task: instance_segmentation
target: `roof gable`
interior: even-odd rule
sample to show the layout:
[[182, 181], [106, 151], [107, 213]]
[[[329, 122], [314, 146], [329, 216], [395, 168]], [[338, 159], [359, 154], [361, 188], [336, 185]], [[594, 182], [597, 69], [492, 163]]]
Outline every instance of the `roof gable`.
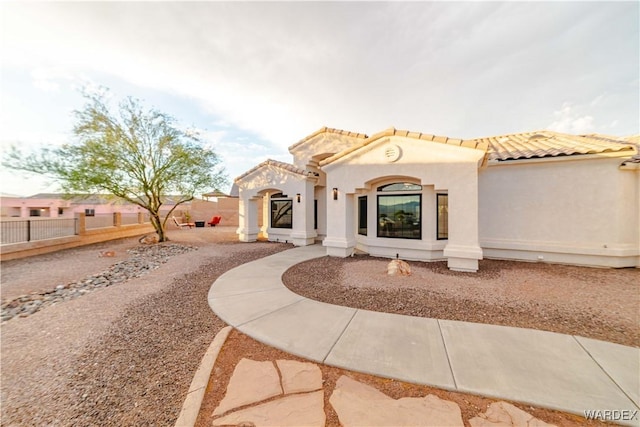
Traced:
[[323, 134], [328, 133], [337, 135], [341, 135], [356, 139], [364, 139], [368, 136], [365, 134], [353, 132], [337, 129], [331, 128], [327, 128], [326, 126], [321, 128], [317, 131], [311, 134], [294, 144], [289, 147], [288, 149], [290, 153], [299, 149], [303, 147], [307, 143], [317, 136]]
[[340, 152], [320, 162], [320, 165], [323, 166], [331, 163], [350, 154], [360, 150], [381, 139], [387, 137], [396, 136], [431, 142], [476, 149], [483, 151], [487, 151], [487, 144], [479, 141], [458, 139], [416, 132], [412, 132], [407, 130], [398, 130], [392, 127], [368, 137], [356, 145]]
[[271, 159], [267, 159], [267, 160], [261, 163], [234, 179], [234, 183], [240, 181], [244, 178], [260, 169], [267, 167], [273, 167], [292, 174], [296, 175], [305, 176], [305, 177], [309, 175], [308, 172], [295, 166], [291, 164]]

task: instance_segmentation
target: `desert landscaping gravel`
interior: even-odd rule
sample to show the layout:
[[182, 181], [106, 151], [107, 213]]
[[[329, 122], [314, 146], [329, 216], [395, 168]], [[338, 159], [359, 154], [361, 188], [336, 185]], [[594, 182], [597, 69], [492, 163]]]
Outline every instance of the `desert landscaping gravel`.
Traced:
[[[177, 251], [141, 275], [131, 274], [127, 279], [41, 309], [26, 317], [15, 317], [1, 324], [1, 424], [5, 426], [57, 425], [62, 426], [173, 426], [199, 361], [217, 332], [226, 325], [213, 314], [207, 303], [207, 292], [218, 276], [236, 266], [293, 247], [282, 243], [230, 243], [236, 239], [234, 227], [178, 230], [169, 233], [173, 244], [191, 248], [188, 252]], [[361, 308], [405, 314], [537, 328], [577, 334], [638, 347], [639, 271], [631, 269], [608, 270], [482, 260], [479, 274], [450, 273], [443, 263], [411, 263], [412, 277], [387, 277], [387, 260], [358, 256], [347, 259], [325, 257], [294, 266], [284, 276], [285, 283], [296, 292], [314, 299]], [[143, 255], [136, 238], [118, 241], [2, 263], [2, 299], [11, 299], [34, 292], [42, 294], [59, 286], [102, 274], [116, 264]], [[106, 250], [115, 250], [114, 258], [99, 257]], [[226, 347], [227, 353], [244, 350]]]
[[[117, 426], [174, 425], [192, 378], [202, 356], [217, 332], [226, 325], [213, 314], [207, 303], [207, 294], [211, 285], [219, 275], [238, 265], [292, 247], [285, 244], [258, 243], [242, 244], [224, 243], [234, 238], [233, 230], [194, 229], [174, 232], [171, 236], [174, 243], [197, 246], [198, 250], [174, 255], [161, 266], [140, 277], [132, 277], [121, 283], [95, 290], [81, 297], [55, 304], [24, 318], [17, 317], [3, 323], [1, 332], [2, 374], [2, 426], [60, 425], [65, 426]], [[50, 268], [67, 269], [67, 275], [56, 275], [56, 281], [51, 283], [54, 288], [63, 276], [70, 282], [80, 279], [74, 271], [73, 258], [65, 260], [59, 253], [57, 262], [52, 262], [51, 257], [43, 256], [43, 264]], [[8, 270], [14, 273], [21, 261], [26, 269], [38, 269], [37, 256], [26, 260], [11, 261]], [[25, 288], [17, 276], [14, 280], [2, 280], [2, 289], [11, 294], [14, 287]], [[31, 274], [36, 290], [42, 291], [48, 273], [40, 270], [39, 281]], [[92, 253], [91, 258], [97, 258], [99, 250], [87, 246], [83, 251]], [[84, 264], [77, 267], [83, 276], [89, 272]], [[126, 247], [139, 247], [134, 239]], [[76, 249], [70, 253], [77, 255], [82, 251]], [[118, 257], [136, 256], [117, 253]]]
[[319, 258], [293, 266], [283, 276], [283, 283], [294, 292], [312, 299], [333, 304], [406, 315], [537, 329], [592, 338], [640, 348], [640, 269], [605, 269], [523, 262], [483, 260], [477, 273], [461, 273], [448, 270], [445, 262], [426, 263], [410, 262], [411, 276], [389, 276], [386, 271], [389, 260], [364, 256], [356, 256], [349, 258]]
[[[114, 264], [104, 271], [84, 278], [64, 284], [59, 284], [55, 288], [39, 292], [33, 291], [28, 294], [8, 299], [3, 299], [0, 318], [4, 322], [17, 316], [26, 317], [40, 310], [52, 305], [82, 296], [92, 291], [124, 282], [132, 278], [139, 277], [167, 262], [170, 257], [194, 250], [193, 246], [168, 243], [160, 245], [142, 246], [126, 250], [130, 257], [123, 261]], [[115, 252], [110, 250], [110, 254]]]

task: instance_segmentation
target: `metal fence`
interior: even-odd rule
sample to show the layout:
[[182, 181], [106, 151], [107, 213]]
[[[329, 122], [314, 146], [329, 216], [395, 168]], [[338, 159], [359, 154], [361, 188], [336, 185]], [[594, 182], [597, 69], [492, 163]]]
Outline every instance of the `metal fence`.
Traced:
[[75, 218], [53, 218], [51, 219], [4, 220], [0, 222], [0, 245], [19, 243], [56, 238], [78, 235], [78, 220]]

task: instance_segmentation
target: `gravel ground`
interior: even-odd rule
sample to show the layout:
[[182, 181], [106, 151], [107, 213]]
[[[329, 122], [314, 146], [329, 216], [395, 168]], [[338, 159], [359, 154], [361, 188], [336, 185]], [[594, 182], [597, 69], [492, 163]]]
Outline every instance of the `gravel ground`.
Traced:
[[[18, 317], [3, 323], [1, 328], [2, 380], [1, 388], [2, 406], [1, 422], [2, 426], [65, 425], [127, 426], [174, 425], [191, 380], [201, 358], [215, 335], [225, 324], [214, 315], [207, 304], [207, 291], [220, 274], [238, 265], [292, 247], [284, 244], [255, 243], [243, 244], [224, 243], [235, 238], [233, 231], [217, 228], [174, 231], [170, 236], [173, 242], [200, 247], [197, 251], [174, 256], [156, 269], [143, 276], [91, 292], [78, 298], [55, 304], [24, 318]], [[33, 290], [39, 292], [104, 270], [104, 262], [97, 262], [93, 269], [74, 263], [75, 259], [96, 259], [101, 250], [112, 250], [108, 243], [50, 256], [11, 261], [13, 271], [19, 271], [21, 260], [25, 275], [35, 284], [31, 289], [20, 281], [20, 274], [5, 277], [3, 262], [2, 293], [12, 295]], [[115, 242], [113, 247], [137, 246], [136, 239], [125, 242]]]
[[284, 284], [298, 294], [323, 302], [370, 310], [416, 316], [530, 328], [583, 336], [640, 348], [640, 269], [602, 269], [557, 265], [504, 261], [485, 260], [480, 262], [480, 270], [476, 273], [462, 273], [449, 271], [444, 262], [431, 263], [411, 262], [412, 276], [387, 276], [388, 260], [363, 256], [343, 259], [324, 257], [296, 265], [287, 271], [283, 277]]
[[[290, 248], [291, 245], [267, 243], [235, 244], [234, 228], [220, 227], [174, 231], [170, 235], [173, 243], [197, 246], [198, 250], [174, 256], [145, 275], [87, 293], [80, 297], [51, 305], [27, 317], [16, 317], [1, 324], [1, 422], [3, 426], [25, 425], [95, 425], [106, 426], [173, 425], [199, 361], [216, 333], [225, 325], [211, 311], [205, 299], [210, 286], [220, 274], [240, 264]], [[412, 263], [414, 276], [390, 278], [385, 275], [387, 261], [368, 257], [339, 259], [325, 257], [295, 266], [285, 274], [285, 282], [298, 293], [324, 301], [382, 311], [549, 329], [550, 325], [566, 332], [638, 346], [638, 270], [601, 270], [531, 264], [482, 261], [480, 274], [451, 273], [443, 264]], [[133, 256], [125, 250], [138, 246], [137, 239], [129, 239], [2, 263], [1, 289], [3, 298], [50, 290], [63, 283], [70, 283], [98, 273]], [[238, 359], [248, 351], [241, 346], [225, 345], [225, 352]], [[368, 379], [405, 390], [412, 386], [373, 378]], [[103, 250], [116, 250], [115, 258], [98, 258]], [[229, 375], [234, 364], [228, 364], [225, 375]], [[273, 351], [260, 346], [259, 353]], [[476, 410], [474, 403], [464, 410]]]

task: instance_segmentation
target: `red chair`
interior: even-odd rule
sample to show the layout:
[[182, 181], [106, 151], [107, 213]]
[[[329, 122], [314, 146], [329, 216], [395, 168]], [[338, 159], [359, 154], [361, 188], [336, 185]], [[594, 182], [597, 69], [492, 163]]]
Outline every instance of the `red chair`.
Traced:
[[210, 222], [207, 223], [212, 227], [214, 227], [219, 224], [221, 220], [221, 216], [214, 216]]

